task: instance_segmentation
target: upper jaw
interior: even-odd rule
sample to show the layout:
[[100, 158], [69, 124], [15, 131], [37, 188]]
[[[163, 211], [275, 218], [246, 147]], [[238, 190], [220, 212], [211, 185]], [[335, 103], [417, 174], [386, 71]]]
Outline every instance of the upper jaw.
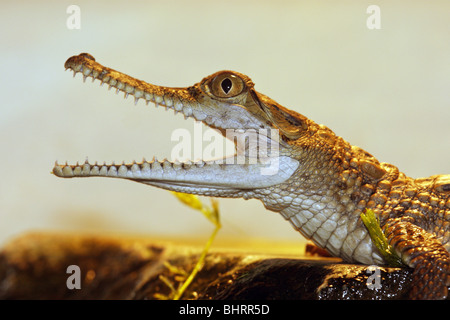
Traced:
[[[241, 129], [245, 130], [252, 129], [256, 130], [263, 129], [276, 129], [268, 123], [266, 117], [260, 106], [261, 102], [256, 103], [259, 94], [253, 88], [253, 84], [249, 78], [237, 72], [225, 71], [218, 72], [204, 79], [194, 86], [182, 88], [174, 88], [154, 85], [127, 75], [97, 63], [94, 57], [86, 53], [67, 59], [64, 67], [73, 71], [74, 75], [81, 72], [84, 81], [88, 78], [100, 80], [101, 85], [107, 84], [111, 90], [114, 86], [116, 93], [123, 92], [125, 97], [133, 96], [136, 104], [140, 99], [144, 99], [147, 104], [151, 102], [158, 106], [163, 106], [167, 109], [172, 109], [176, 113], [181, 113], [187, 118], [193, 118], [212, 128], [218, 129], [222, 132], [227, 129]], [[227, 99], [213, 98], [208, 88], [208, 81], [217, 75], [226, 72], [236, 74], [243, 78], [247, 87], [245, 91], [234, 99]]]
[[[175, 113], [182, 113], [186, 118], [191, 117], [212, 128], [218, 129], [226, 138], [229, 131], [233, 131], [234, 136], [245, 135], [247, 130], [253, 130], [256, 134], [264, 137], [264, 141], [272, 143], [279, 138], [278, 131], [274, 134], [268, 129], [274, 129], [271, 123], [266, 118], [259, 102], [255, 101], [258, 97], [255, 93], [251, 80], [243, 75], [237, 74], [244, 77], [246, 90], [231, 100], [221, 99], [214, 99], [208, 91], [208, 84], [217, 74], [208, 77], [198, 84], [187, 88], [169, 88], [150, 84], [101, 65], [89, 54], [81, 54], [68, 59], [65, 64], [66, 69], [70, 69], [75, 73], [82, 73], [84, 81], [89, 77], [96, 79], [116, 89], [116, 94], [120, 91], [124, 92], [126, 98], [131, 95], [135, 98], [135, 104], [140, 99], [173, 109]], [[156, 161], [117, 165], [101, 165], [85, 163], [81, 165], [62, 165], [56, 164], [52, 172], [59, 177], [74, 177], [101, 176], [123, 178], [151, 184], [173, 190], [191, 192], [195, 189], [204, 188], [217, 191], [249, 189], [254, 188], [262, 188], [281, 183], [289, 178], [298, 167], [297, 161], [285, 156], [279, 157], [283, 150], [277, 149], [277, 153], [256, 162], [245, 153], [244, 162], [236, 156], [232, 158], [235, 162], [222, 159], [214, 162], [207, 162], [201, 161], [194, 165], [185, 165], [166, 161], [160, 162]], [[283, 144], [277, 144], [278, 148], [283, 148]], [[275, 161], [277, 167], [272, 169]]]

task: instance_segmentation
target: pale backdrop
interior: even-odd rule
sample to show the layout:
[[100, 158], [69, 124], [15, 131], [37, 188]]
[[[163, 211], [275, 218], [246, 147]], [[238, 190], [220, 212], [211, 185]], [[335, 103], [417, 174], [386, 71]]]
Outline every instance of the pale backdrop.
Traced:
[[[170, 86], [188, 86], [221, 69], [235, 70], [249, 75], [256, 84], [256, 89], [319, 123], [323, 123], [352, 143], [365, 149], [382, 161], [393, 163], [409, 175], [417, 177], [450, 172], [450, 78], [450, 1], [166, 1], [2, 1], [0, 13], [1, 73], [0, 143], [2, 151], [0, 173], [0, 243], [32, 230], [80, 231], [93, 233], [206, 238], [213, 228], [200, 214], [184, 207], [166, 191], [131, 182], [109, 179], [58, 179], [50, 173], [55, 160], [73, 162], [86, 160], [127, 161], [149, 159], [154, 155], [169, 157], [174, 143], [169, 139], [173, 130], [181, 127], [192, 129], [193, 123], [164, 110], [146, 106], [142, 101], [135, 107], [131, 99], [125, 100], [95, 83], [85, 83], [64, 71], [63, 64], [69, 56], [89, 51], [101, 63], [152, 83]], [[271, 241], [302, 241], [301, 237], [278, 214], [267, 211], [257, 200], [222, 199], [220, 203], [224, 228], [218, 238], [249, 239], [261, 238]], [[69, 30], [66, 26], [67, 6], [77, 4], [81, 10], [81, 30]], [[374, 4], [381, 8], [381, 30], [367, 29], [367, 7]]]

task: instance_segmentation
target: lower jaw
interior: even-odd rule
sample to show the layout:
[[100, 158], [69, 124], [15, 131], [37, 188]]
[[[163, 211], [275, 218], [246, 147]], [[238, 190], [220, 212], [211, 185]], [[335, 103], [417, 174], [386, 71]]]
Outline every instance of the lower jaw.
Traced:
[[83, 164], [73, 166], [56, 164], [53, 170], [54, 175], [65, 178], [84, 177], [106, 177], [127, 179], [170, 189], [182, 189], [209, 188], [217, 190], [241, 190], [267, 187], [284, 182], [292, 175], [299, 165], [299, 162], [288, 157], [281, 156], [272, 158], [264, 164], [260, 163], [252, 164], [253, 159], [244, 159], [246, 164], [240, 164], [238, 157], [231, 159], [221, 159], [225, 161], [210, 162], [200, 161], [196, 163], [173, 163], [166, 160], [162, 162], [157, 161], [116, 165], [91, 165], [87, 161]]

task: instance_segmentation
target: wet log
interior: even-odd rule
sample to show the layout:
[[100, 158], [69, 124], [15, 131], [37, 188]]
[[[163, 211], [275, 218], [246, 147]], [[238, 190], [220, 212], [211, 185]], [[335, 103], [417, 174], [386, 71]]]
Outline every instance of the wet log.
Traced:
[[[171, 293], [167, 280], [175, 287], [186, 279], [168, 266], [174, 266], [189, 272], [198, 260], [202, 248], [140, 238], [105, 237], [86, 235], [66, 235], [47, 233], [30, 233], [17, 238], [5, 245], [0, 252], [0, 299], [158, 299]], [[341, 264], [337, 259], [306, 257], [297, 258], [283, 255], [248, 254], [240, 251], [224, 251], [212, 249], [207, 256], [202, 269], [181, 299], [208, 300], [286, 300], [383, 299], [406, 299], [411, 282], [411, 270], [404, 268], [369, 267], [364, 265]]]

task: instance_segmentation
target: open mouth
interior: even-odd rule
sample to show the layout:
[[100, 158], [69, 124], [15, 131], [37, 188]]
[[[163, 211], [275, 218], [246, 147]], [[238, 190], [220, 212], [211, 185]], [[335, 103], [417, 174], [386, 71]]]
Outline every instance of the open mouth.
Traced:
[[236, 72], [224, 71], [209, 76], [194, 86], [183, 88], [173, 88], [153, 85], [101, 65], [89, 54], [84, 53], [67, 59], [64, 67], [73, 71], [74, 75], [81, 72], [84, 81], [88, 78], [96, 79], [114, 89], [118, 92], [123, 92], [126, 98], [133, 95], [135, 104], [141, 99], [148, 103], [174, 110], [175, 114], [181, 113], [186, 118], [193, 118], [211, 128], [219, 130], [222, 135], [236, 143], [236, 153], [230, 157], [207, 161], [202, 160], [195, 162], [171, 162], [167, 160], [159, 161], [155, 160], [120, 164], [92, 164], [87, 161], [82, 164], [55, 164], [53, 172], [56, 176], [65, 178], [94, 176], [123, 178], [176, 191], [208, 195], [208, 193], [219, 190], [228, 194], [245, 189], [263, 188], [283, 182], [291, 176], [298, 166], [298, 162], [286, 156], [280, 155], [279, 130], [274, 128], [260, 102], [249, 78]]

